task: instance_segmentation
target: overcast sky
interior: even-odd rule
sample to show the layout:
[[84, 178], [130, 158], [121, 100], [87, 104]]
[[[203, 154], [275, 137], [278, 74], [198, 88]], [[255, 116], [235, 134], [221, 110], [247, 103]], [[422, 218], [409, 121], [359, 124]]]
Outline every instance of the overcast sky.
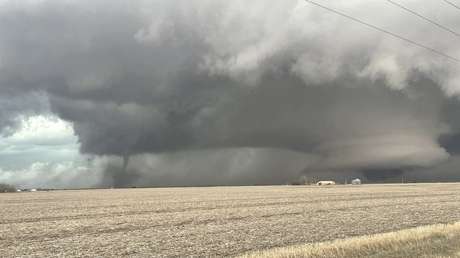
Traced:
[[346, 0], [316, 2], [389, 31], [414, 42], [410, 43], [372, 29], [302, 0], [251, 1], [185, 0], [128, 1], [124, 0], [1, 0], [0, 6], [0, 181], [27, 187], [158, 186], [179, 185], [276, 184], [290, 182], [302, 176], [336, 178], [359, 176], [373, 181], [400, 176], [404, 173], [418, 180], [460, 180], [460, 174], [455, 172], [460, 146], [460, 121], [458, 117], [460, 88], [460, 39], [456, 30], [460, 27], [460, 11], [443, 1], [398, 0], [400, 4], [451, 30], [442, 29], [386, 1]]

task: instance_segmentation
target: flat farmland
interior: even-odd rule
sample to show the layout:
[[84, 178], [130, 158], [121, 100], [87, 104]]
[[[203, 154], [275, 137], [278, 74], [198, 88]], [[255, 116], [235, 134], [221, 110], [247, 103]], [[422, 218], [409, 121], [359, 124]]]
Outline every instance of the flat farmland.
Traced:
[[329, 240], [398, 230], [423, 225], [460, 221], [460, 184], [408, 184], [404, 185], [373, 185], [325, 187], [307, 186], [214, 187], [188, 188], [118, 189], [37, 192], [0, 195], [0, 257], [106, 256], [117, 256], [143, 257], [160, 256], [230, 256], [256, 250]]

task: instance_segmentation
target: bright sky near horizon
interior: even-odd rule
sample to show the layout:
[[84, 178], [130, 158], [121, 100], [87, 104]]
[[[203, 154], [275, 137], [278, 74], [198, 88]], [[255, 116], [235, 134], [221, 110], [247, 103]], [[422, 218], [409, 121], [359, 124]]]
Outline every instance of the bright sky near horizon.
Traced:
[[0, 181], [17, 182], [21, 186], [34, 186], [33, 184], [27, 185], [27, 179], [35, 179], [38, 173], [43, 174], [42, 178], [49, 178], [64, 170], [75, 171], [79, 165], [83, 165], [84, 158], [79, 153], [79, 148], [78, 139], [75, 135], [71, 123], [64, 121], [53, 115], [38, 115], [25, 118], [21, 117], [21, 127], [11, 135], [0, 137], [0, 173]]

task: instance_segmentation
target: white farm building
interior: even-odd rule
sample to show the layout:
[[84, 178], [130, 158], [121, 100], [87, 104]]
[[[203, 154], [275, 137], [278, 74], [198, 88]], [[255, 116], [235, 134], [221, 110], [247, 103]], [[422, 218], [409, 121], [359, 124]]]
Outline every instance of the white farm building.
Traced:
[[335, 181], [319, 181], [318, 180], [317, 185], [320, 186], [334, 185], [336, 184]]
[[358, 178], [354, 179], [351, 181], [352, 186], [353, 185], [361, 185], [362, 183], [362, 181]]

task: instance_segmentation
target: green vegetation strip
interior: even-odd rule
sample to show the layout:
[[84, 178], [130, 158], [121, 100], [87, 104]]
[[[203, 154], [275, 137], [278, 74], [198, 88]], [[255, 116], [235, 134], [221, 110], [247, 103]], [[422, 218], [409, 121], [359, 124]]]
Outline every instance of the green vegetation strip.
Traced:
[[293, 246], [253, 252], [240, 256], [245, 258], [268, 257], [310, 257], [314, 258], [319, 257], [323, 258], [346, 257], [370, 257], [374, 258], [407, 257], [460, 257], [460, 221], [454, 224], [426, 226], [394, 232], [336, 240], [328, 242]]

